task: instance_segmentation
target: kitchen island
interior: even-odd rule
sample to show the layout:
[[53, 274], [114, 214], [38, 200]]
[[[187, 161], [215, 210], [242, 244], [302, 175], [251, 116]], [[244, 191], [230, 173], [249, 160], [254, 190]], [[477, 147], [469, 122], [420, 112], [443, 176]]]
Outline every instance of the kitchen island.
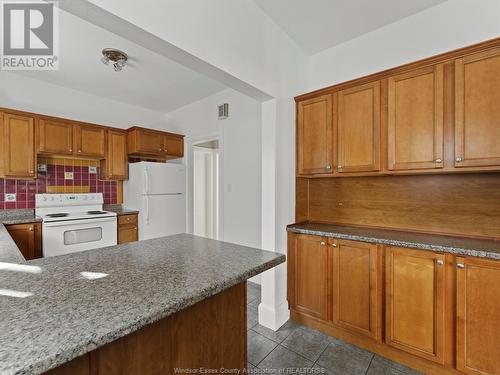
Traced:
[[246, 363], [246, 280], [285, 261], [284, 255], [213, 240], [182, 234], [26, 262], [13, 262], [14, 256], [0, 261], [11, 265], [0, 269], [0, 288], [14, 296], [0, 295], [0, 374], [36, 374], [49, 371], [54, 374], [138, 374], [175, 373], [174, 368], [243, 368]]

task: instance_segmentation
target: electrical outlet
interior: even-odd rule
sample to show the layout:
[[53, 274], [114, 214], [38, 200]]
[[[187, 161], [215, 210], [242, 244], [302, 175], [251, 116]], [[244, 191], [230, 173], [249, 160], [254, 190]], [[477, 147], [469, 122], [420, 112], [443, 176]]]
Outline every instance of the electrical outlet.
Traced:
[[64, 175], [65, 180], [73, 180], [73, 172], [65, 172]]
[[45, 164], [38, 164], [37, 170], [39, 171], [37, 172], [47, 172], [47, 165]]
[[89, 173], [94, 174], [98, 173], [97, 172], [97, 168], [94, 166], [89, 166]]
[[7, 202], [16, 202], [17, 200], [17, 194], [15, 193], [5, 193], [4, 196], [4, 201]]

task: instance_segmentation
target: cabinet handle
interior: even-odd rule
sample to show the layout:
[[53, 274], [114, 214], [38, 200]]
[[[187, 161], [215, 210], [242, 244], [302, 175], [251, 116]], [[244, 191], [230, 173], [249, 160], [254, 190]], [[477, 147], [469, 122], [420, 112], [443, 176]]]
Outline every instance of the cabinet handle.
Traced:
[[72, 152], [72, 148], [69, 148], [68, 151], [71, 152]]
[[33, 227], [29, 227], [29, 231], [34, 231], [34, 228]]
[[462, 160], [462, 157], [456, 157], [455, 160], [457, 162], [462, 162], [463, 158]]
[[437, 265], [441, 265], [440, 266], [444, 264], [444, 261], [442, 260], [438, 260], [436, 261]]
[[329, 170], [331, 169], [331, 165], [326, 165], [326, 167], [325, 168]]
[[338, 169], [342, 169], [344, 167], [342, 165], [338, 165], [337, 167]]
[[442, 159], [439, 158], [434, 161], [437, 163], [442, 163]]
[[325, 242], [323, 241], [321, 241], [320, 244], [321, 246], [325, 246]]
[[330, 245], [333, 247], [337, 247], [337, 245], [338, 244], [334, 243]]
[[78, 150], [78, 153], [81, 153], [81, 150]]
[[465, 265], [461, 263], [458, 263], [457, 266], [457, 268], [462, 269], [466, 268], [465, 267]]
[[139, 228], [135, 227], [132, 229], [136, 230]]
[[167, 149], [165, 147], [164, 152], [167, 153]]

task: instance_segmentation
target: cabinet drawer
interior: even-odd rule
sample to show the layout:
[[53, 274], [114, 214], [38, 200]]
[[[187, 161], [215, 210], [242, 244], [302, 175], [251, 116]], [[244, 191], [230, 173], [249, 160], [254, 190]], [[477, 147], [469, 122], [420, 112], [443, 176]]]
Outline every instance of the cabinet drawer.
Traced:
[[118, 243], [121, 244], [132, 242], [134, 242], [138, 240], [138, 230], [137, 226], [123, 226], [118, 228]]
[[127, 224], [133, 225], [137, 225], [137, 220], [138, 222], [137, 215], [135, 214], [132, 214], [128, 215], [124, 215], [118, 216], [118, 223], [120, 226], [125, 225], [129, 225]]

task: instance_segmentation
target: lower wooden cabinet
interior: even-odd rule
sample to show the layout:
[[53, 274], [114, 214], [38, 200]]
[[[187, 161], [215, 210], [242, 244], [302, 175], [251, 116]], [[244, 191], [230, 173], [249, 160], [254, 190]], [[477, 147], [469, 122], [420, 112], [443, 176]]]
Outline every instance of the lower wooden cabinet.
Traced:
[[457, 258], [457, 362], [457, 369], [469, 374], [500, 374], [500, 293], [499, 289], [500, 281], [500, 261], [495, 261], [476, 258]]
[[138, 240], [138, 218], [137, 214], [129, 214], [123, 215], [118, 216], [118, 244], [128, 243], [130, 242], [134, 242]]
[[288, 255], [288, 275], [289, 279], [288, 290], [288, 294], [290, 306], [300, 312], [325, 320], [327, 319], [327, 299], [328, 301], [327, 278], [328, 269], [327, 260], [328, 248], [326, 239], [318, 236], [300, 235], [290, 235]]
[[26, 224], [18, 224], [6, 225], [7, 230], [23, 255], [26, 260], [36, 259], [42, 257], [42, 252], [41, 223], [30, 223]]
[[385, 340], [387, 344], [415, 355], [440, 363], [444, 363], [445, 321], [444, 309], [445, 299], [445, 285], [444, 281], [445, 267], [445, 254], [437, 254], [432, 252], [402, 248], [388, 247], [386, 251], [386, 336]]
[[330, 240], [329, 244], [333, 250], [331, 277], [333, 289], [332, 302], [333, 323], [344, 328], [381, 341], [382, 319], [382, 252], [377, 245], [354, 241], [340, 240]]

